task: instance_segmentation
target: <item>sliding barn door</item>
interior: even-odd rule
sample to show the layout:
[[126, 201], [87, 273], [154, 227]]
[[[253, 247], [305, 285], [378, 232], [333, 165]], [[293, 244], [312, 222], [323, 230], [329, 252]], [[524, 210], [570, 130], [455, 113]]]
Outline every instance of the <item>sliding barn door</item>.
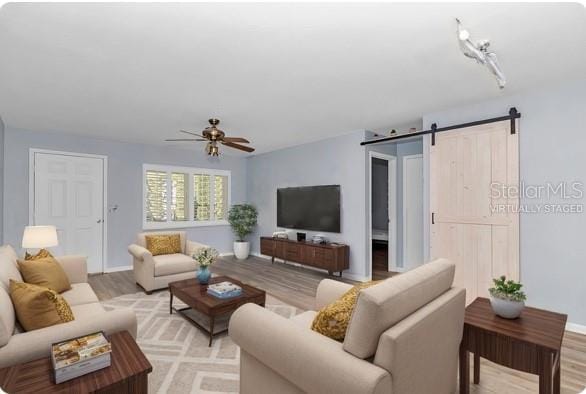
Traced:
[[486, 297], [493, 278], [503, 275], [518, 281], [519, 273], [519, 218], [517, 210], [518, 200], [514, 193], [504, 194], [502, 185], [517, 186], [519, 181], [518, 133], [511, 134], [510, 120], [438, 133], [430, 150], [430, 200], [432, 216], [430, 253], [432, 258], [445, 257], [456, 263], [455, 286], [466, 287], [468, 304], [477, 297]]

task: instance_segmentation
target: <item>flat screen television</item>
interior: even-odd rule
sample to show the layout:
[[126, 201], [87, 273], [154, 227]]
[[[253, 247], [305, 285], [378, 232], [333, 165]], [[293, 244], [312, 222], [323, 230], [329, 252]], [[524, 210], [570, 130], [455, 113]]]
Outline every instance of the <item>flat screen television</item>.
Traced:
[[281, 188], [277, 190], [277, 226], [285, 228], [340, 233], [340, 185], [325, 185], [322, 186]]

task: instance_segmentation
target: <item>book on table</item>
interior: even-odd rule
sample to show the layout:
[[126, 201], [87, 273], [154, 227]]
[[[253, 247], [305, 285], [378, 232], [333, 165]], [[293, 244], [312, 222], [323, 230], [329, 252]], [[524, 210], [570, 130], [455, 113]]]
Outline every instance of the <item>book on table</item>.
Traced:
[[242, 288], [237, 285], [227, 281], [208, 285], [207, 293], [215, 297], [220, 298], [230, 298], [242, 295]]
[[55, 379], [55, 383], [58, 384], [75, 378], [107, 367], [111, 365], [111, 344], [106, 338], [103, 332], [97, 332], [88, 335], [64, 341], [51, 345], [51, 358]]

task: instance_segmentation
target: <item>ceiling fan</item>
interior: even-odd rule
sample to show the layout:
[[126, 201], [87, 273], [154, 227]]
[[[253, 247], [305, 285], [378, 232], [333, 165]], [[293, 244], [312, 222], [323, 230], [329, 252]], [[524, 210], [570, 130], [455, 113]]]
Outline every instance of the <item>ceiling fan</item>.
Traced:
[[239, 137], [227, 137], [224, 132], [217, 127], [221, 120], [213, 118], [208, 120], [211, 126], [206, 127], [200, 134], [184, 130], [178, 130], [181, 132], [195, 136], [200, 138], [180, 139], [166, 139], [165, 141], [171, 142], [186, 141], [193, 142], [208, 141], [205, 148], [208, 155], [213, 156], [219, 156], [219, 149], [218, 142], [228, 147], [248, 152], [252, 152], [256, 149], [238, 143], [250, 143], [247, 139]]

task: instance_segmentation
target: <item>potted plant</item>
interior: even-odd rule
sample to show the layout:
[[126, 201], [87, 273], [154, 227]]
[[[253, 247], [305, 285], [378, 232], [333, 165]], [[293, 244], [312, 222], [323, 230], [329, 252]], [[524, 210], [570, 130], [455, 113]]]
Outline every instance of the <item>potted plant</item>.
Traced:
[[507, 319], [514, 319], [519, 317], [524, 307], [524, 302], [526, 299], [526, 295], [521, 289], [523, 285], [521, 283], [511, 280], [507, 280], [505, 276], [501, 276], [500, 278], [493, 279], [494, 287], [489, 289], [491, 306], [495, 314]]
[[209, 266], [215, 262], [219, 254], [217, 250], [213, 248], [202, 248], [197, 251], [192, 257], [199, 264], [199, 268], [197, 272], [196, 276], [200, 284], [207, 284], [211, 275], [209, 270]]
[[237, 238], [233, 245], [235, 257], [238, 259], [245, 259], [249, 256], [250, 248], [250, 243], [245, 240], [246, 236], [252, 233], [257, 223], [257, 211], [255, 207], [249, 204], [238, 204], [231, 207], [228, 214], [228, 220]]

